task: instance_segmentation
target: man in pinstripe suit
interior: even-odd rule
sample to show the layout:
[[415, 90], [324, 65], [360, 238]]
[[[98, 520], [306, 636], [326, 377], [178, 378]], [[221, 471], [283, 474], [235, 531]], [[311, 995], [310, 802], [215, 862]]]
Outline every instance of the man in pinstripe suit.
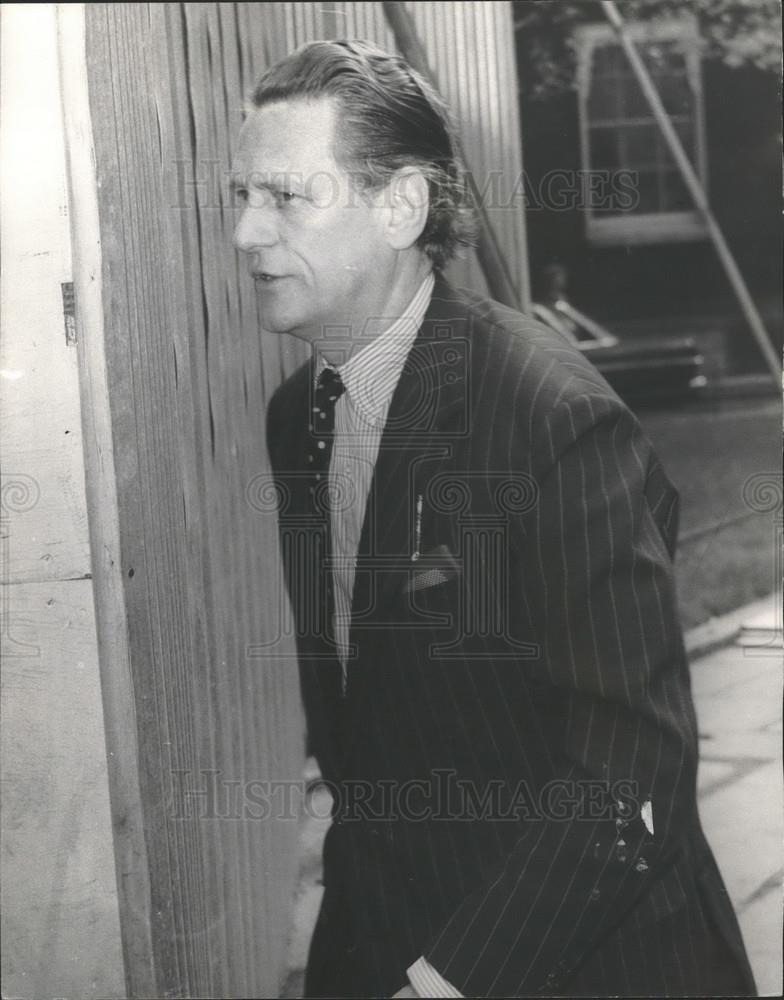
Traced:
[[480, 297], [452, 290], [440, 272], [463, 237], [462, 180], [447, 115], [436, 94], [401, 61], [361, 43], [324, 43], [304, 47], [261, 77], [240, 140], [234, 183], [245, 202], [234, 241], [249, 256], [264, 328], [308, 339], [314, 356], [276, 392], [268, 412], [268, 445], [281, 498], [280, 525], [287, 581], [295, 617], [310, 741], [334, 797], [334, 816], [324, 847], [324, 898], [310, 953], [306, 989], [310, 996], [751, 995], [755, 989], [734, 913], [699, 824], [696, 803], [696, 726], [672, 580], [678, 498], [634, 417], [578, 351], [528, 318]]

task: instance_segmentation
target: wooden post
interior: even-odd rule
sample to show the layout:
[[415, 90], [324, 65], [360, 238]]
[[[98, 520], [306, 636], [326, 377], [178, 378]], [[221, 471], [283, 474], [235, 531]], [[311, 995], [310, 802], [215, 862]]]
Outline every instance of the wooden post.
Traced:
[[58, 9], [59, 57], [70, 199], [79, 364], [90, 535], [100, 658], [104, 665], [102, 684], [112, 806], [115, 822], [115, 855], [127, 988], [131, 997], [152, 996], [158, 990], [152, 935], [149, 858], [146, 846], [141, 788], [139, 734], [134, 704], [133, 681], [122, 569], [117, 484], [105, 342], [101, 237], [84, 40], [84, 8], [82, 4], [59, 4]]
[[[59, 48], [69, 174], [74, 273], [90, 533], [114, 831], [115, 853], [127, 987], [130, 997], [191, 995], [197, 988], [209, 992], [207, 977], [182, 968], [172, 895], [166, 883], [179, 877], [169, 866], [166, 824], [169, 798], [164, 787], [152, 788], [163, 763], [160, 758], [160, 719], [145, 710], [155, 687], [139, 675], [140, 649], [135, 649], [128, 618], [136, 603], [129, 590], [139, 590], [147, 567], [130, 553], [141, 540], [127, 521], [129, 512], [120, 492], [128, 483], [128, 440], [118, 441], [118, 408], [135, 418], [124, 372], [117, 371], [117, 357], [111, 357], [114, 336], [125, 334], [119, 312], [120, 288], [105, 268], [104, 245], [123, 237], [122, 226], [107, 240], [105, 217], [102, 221], [85, 46], [84, 5], [59, 5]], [[150, 685], [147, 691], [139, 691], [139, 684]]]

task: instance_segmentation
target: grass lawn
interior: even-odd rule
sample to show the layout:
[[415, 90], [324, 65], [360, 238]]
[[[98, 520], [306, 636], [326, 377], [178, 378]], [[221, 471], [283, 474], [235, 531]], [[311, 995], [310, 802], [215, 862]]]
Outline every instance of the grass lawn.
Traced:
[[[686, 629], [772, 592], [781, 586], [782, 565], [781, 408], [776, 399], [747, 399], [685, 405], [677, 411], [640, 411], [638, 415], [669, 475], [681, 494], [680, 542], [675, 564], [683, 624]], [[758, 510], [766, 496], [778, 501], [776, 510]]]

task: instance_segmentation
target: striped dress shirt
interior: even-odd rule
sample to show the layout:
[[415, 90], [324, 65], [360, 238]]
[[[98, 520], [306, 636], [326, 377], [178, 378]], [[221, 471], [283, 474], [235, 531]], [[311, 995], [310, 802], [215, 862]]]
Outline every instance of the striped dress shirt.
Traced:
[[[345, 693], [353, 589], [358, 548], [375, 465], [390, 403], [406, 359], [429, 306], [434, 286], [434, 277], [431, 271], [423, 281], [403, 315], [386, 330], [337, 369], [346, 390], [336, 404], [334, 441], [329, 471], [334, 592], [335, 598], [334, 625]], [[461, 993], [439, 975], [422, 956], [408, 971], [411, 984], [420, 997], [462, 997]], [[323, 357], [317, 371], [321, 371], [328, 363]]]

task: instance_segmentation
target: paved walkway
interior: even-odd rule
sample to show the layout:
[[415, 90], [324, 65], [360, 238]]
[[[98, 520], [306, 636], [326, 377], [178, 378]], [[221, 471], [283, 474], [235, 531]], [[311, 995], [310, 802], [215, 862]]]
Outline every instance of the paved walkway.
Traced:
[[[700, 732], [699, 807], [705, 829], [737, 911], [760, 995], [782, 995], [782, 881], [784, 877], [784, 786], [782, 780], [782, 642], [780, 599], [768, 598], [690, 633], [686, 638], [692, 661], [692, 679]], [[320, 903], [320, 853], [327, 822], [308, 819], [301, 826], [302, 867], [289, 954], [290, 973], [282, 997], [300, 997], [308, 944]], [[317, 788], [313, 793], [325, 799], [310, 812], [324, 815], [328, 808], [327, 792]]]
[[700, 732], [699, 806], [705, 832], [715, 854], [737, 912], [760, 995], [782, 995], [782, 881], [784, 877], [784, 794], [782, 784], [782, 648], [781, 615], [772, 600], [755, 604], [743, 618], [741, 632], [733, 643], [692, 661], [692, 679]]

